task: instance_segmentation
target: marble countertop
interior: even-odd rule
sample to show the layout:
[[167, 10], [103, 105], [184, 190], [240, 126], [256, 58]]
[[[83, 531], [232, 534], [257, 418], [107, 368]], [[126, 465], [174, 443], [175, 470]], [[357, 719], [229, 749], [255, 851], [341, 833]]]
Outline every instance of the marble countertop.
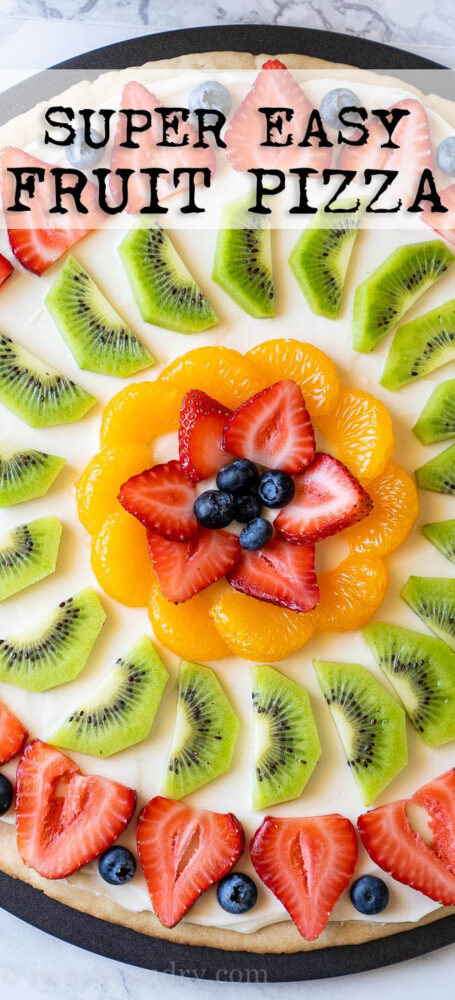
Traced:
[[[393, 44], [455, 67], [455, 7], [452, 0], [382, 0], [381, 5], [356, 0], [230, 0], [226, 4], [221, 0], [144, 0], [0, 0], [0, 68], [19, 77], [88, 49], [145, 33], [207, 24], [246, 23], [292, 24], [345, 32]], [[154, 995], [160, 997], [165, 990], [169, 1000], [217, 997], [229, 1000], [296, 1000], [304, 994], [314, 1000], [374, 1000], [398, 1000], [405, 992], [416, 1000], [427, 1000], [430, 991], [444, 993], [455, 974], [455, 946], [401, 965], [353, 977], [302, 984], [213, 983], [167, 976], [134, 968], [84, 952], [50, 937], [0, 910], [0, 994], [9, 1000], [88, 1000], [147, 1000]]]

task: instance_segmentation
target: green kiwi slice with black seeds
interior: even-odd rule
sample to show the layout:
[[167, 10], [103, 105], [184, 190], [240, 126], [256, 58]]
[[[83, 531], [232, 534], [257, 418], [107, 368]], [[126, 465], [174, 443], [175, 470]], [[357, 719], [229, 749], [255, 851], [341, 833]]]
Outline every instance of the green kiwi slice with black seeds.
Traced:
[[253, 787], [253, 809], [258, 810], [267, 809], [271, 806], [300, 797], [321, 755], [321, 746], [307, 690], [267, 664], [254, 667], [252, 696], [253, 712], [253, 752], [254, 764]]
[[414, 435], [424, 444], [428, 445], [455, 437], [455, 378], [435, 387], [423, 409], [413, 429]]
[[0, 333], [0, 402], [7, 406], [13, 413], [32, 427], [45, 427], [79, 421], [96, 402], [95, 398], [66, 376], [59, 373], [33, 355], [6, 335]]
[[147, 636], [143, 636], [134, 646], [126, 656], [119, 658], [96, 692], [85, 702], [72, 711], [48, 742], [56, 746], [98, 757], [108, 757], [146, 739], [151, 729], [168, 680], [168, 674], [157, 652]]
[[74, 257], [68, 256], [45, 300], [48, 309], [67, 345], [81, 368], [102, 374], [120, 377], [126, 377], [154, 365], [155, 359], [108, 301], [84, 267]]
[[356, 290], [354, 299], [353, 320], [353, 346], [355, 350], [367, 353], [372, 351], [376, 346], [397, 324], [404, 314], [430, 286], [434, 284], [447, 270], [455, 257], [440, 239], [426, 242], [402, 246], [390, 254], [386, 259]]
[[366, 668], [357, 664], [314, 660], [313, 664], [322, 691], [337, 729], [348, 763], [365, 805], [370, 805], [401, 770], [406, 766], [408, 759], [405, 713], [402, 708]]
[[0, 507], [5, 507], [46, 495], [65, 463], [65, 459], [33, 449], [15, 449], [0, 445]]
[[455, 298], [450, 301], [399, 327], [394, 336], [380, 383], [387, 389], [394, 391], [425, 376], [455, 359]]
[[243, 197], [224, 207], [217, 235], [212, 275], [213, 280], [249, 315], [258, 318], [267, 318], [274, 315], [274, 287], [270, 225], [266, 217], [248, 212], [248, 201]]
[[18, 525], [1, 536], [0, 543], [0, 602], [30, 586], [54, 572], [56, 564], [62, 530], [61, 524], [56, 516], [51, 515]]
[[0, 639], [0, 680], [32, 692], [40, 692], [72, 680], [82, 671], [106, 617], [100, 601], [93, 588], [89, 587], [61, 602], [49, 617], [25, 636], [16, 636]]
[[401, 591], [401, 596], [405, 601], [435, 635], [444, 641], [455, 651], [455, 578], [443, 578], [411, 576]]
[[455, 495], [455, 444], [453, 444], [432, 459], [416, 470], [415, 476], [417, 484], [420, 488], [439, 493], [451, 495]]
[[[361, 218], [360, 212], [349, 212], [328, 216], [320, 209], [315, 221], [321, 221], [319, 226], [306, 228], [300, 236], [289, 257], [289, 264], [307, 300], [309, 307], [315, 313], [334, 320], [338, 315], [351, 255], [358, 232]], [[332, 225], [327, 227], [327, 219], [333, 219]]]
[[218, 777], [229, 769], [239, 728], [238, 720], [213, 670], [207, 666], [183, 660], [180, 665], [177, 707], [174, 731], [166, 767], [162, 789], [163, 794], [175, 799], [180, 799]]
[[378, 622], [366, 627], [363, 635], [378, 665], [389, 680], [402, 702], [412, 724], [428, 746], [438, 746], [455, 739], [455, 655], [443, 641], [399, 626]]
[[169, 236], [159, 225], [149, 229], [137, 228], [130, 231], [120, 245], [119, 252], [134, 296], [142, 318], [149, 323], [185, 334], [197, 333], [209, 329], [218, 323], [218, 318], [210, 304], [178, 254]]
[[422, 532], [429, 542], [435, 546], [450, 562], [455, 563], [455, 519], [450, 519], [445, 521], [428, 523], [422, 527]]

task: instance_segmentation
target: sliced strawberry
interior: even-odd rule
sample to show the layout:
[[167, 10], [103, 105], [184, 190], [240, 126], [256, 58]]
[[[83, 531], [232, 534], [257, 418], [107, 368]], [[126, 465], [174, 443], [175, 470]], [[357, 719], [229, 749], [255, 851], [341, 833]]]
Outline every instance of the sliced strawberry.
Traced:
[[286, 65], [278, 59], [268, 59], [262, 66], [262, 70], [276, 69], [280, 69], [284, 70], [287, 69]]
[[[287, 68], [277, 60], [269, 60], [259, 73], [252, 87], [235, 113], [224, 137], [227, 147], [226, 154], [234, 169], [244, 171], [254, 168], [289, 170], [293, 167], [308, 167], [321, 171], [330, 165], [333, 149], [319, 146], [317, 138], [310, 139], [311, 145], [303, 148], [299, 143], [305, 134], [313, 107], [302, 89]], [[284, 113], [281, 114], [282, 128], [279, 133], [277, 128], [273, 133], [273, 138], [280, 146], [268, 147], [263, 145], [266, 138], [266, 118], [258, 109], [263, 107], [280, 108], [291, 108], [294, 113], [291, 122], [284, 121]], [[289, 136], [293, 138], [292, 144], [284, 145]], [[281, 72], [269, 72], [273, 69]]]
[[228, 575], [228, 581], [234, 589], [263, 601], [275, 604], [296, 611], [305, 612], [314, 608], [319, 600], [319, 592], [314, 566], [314, 546], [290, 545], [276, 535], [262, 549], [255, 551], [243, 551], [233, 570]]
[[241, 825], [233, 813], [223, 814], [206, 810], [200, 810], [161, 796], [155, 796], [143, 809], [138, 822], [137, 835], [138, 853], [155, 913], [165, 927], [174, 927], [202, 893], [226, 874], [237, 861], [244, 849], [244, 833]]
[[179, 439], [179, 454], [181, 466], [188, 478], [195, 483], [207, 478], [217, 473], [221, 467], [229, 463], [234, 458], [223, 449], [223, 433], [225, 424], [232, 414], [230, 410], [201, 390], [192, 389], [183, 398], [180, 414]]
[[455, 873], [455, 769], [453, 768], [420, 788], [412, 798], [412, 802], [425, 809], [429, 817], [429, 823], [433, 836], [431, 846], [441, 860]]
[[[361, 839], [368, 853], [374, 862], [398, 881], [410, 886], [432, 899], [444, 905], [455, 905], [455, 873], [432, 846], [427, 845], [420, 834], [413, 829], [407, 814], [408, 800], [399, 800], [373, 810], [359, 817], [357, 825]], [[418, 802], [418, 797], [414, 796], [413, 802]]]
[[251, 861], [259, 877], [282, 903], [295, 923], [300, 934], [308, 941], [315, 940], [327, 924], [332, 908], [348, 884], [356, 866], [358, 851], [355, 829], [349, 820], [338, 814], [332, 814], [315, 817], [295, 818], [266, 817], [252, 839], [250, 846]]
[[179, 462], [174, 460], [166, 463], [157, 465], [131, 478], [121, 486], [118, 498], [124, 509], [137, 518], [149, 530], [175, 541], [182, 541], [196, 536], [198, 525], [192, 509], [197, 495], [194, 486], [190, 483]]
[[274, 526], [289, 542], [304, 543], [312, 543], [339, 532], [345, 528], [367, 516], [372, 509], [372, 501], [359, 482], [340, 461], [325, 453], [318, 453], [313, 461], [295, 480], [296, 491], [293, 500], [281, 510], [274, 522]]
[[[206, 148], [195, 148], [194, 143], [198, 142], [198, 132], [191, 123], [185, 122], [177, 114], [178, 126], [177, 132], [169, 132], [169, 141], [181, 143], [186, 132], [188, 136], [188, 144], [166, 147], [158, 145], [162, 140], [162, 118], [155, 110], [163, 106], [155, 95], [142, 84], [132, 81], [125, 85], [122, 92], [121, 108], [149, 112], [151, 116], [151, 127], [145, 131], [133, 133], [133, 141], [138, 143], [138, 148], [128, 148], [121, 145], [126, 139], [127, 122], [124, 115], [119, 115], [111, 161], [110, 189], [115, 201], [119, 203], [122, 198], [120, 178], [115, 176], [117, 169], [131, 169], [136, 172], [129, 178], [127, 212], [131, 214], [150, 203], [150, 178], [145, 174], [140, 174], [141, 170], [153, 167], [168, 170], [169, 174], [160, 176], [157, 185], [158, 199], [164, 199], [175, 192], [173, 172], [178, 167], [200, 169], [207, 168], [214, 174], [216, 163], [214, 151], [210, 146]], [[188, 187], [187, 180], [182, 176], [178, 189], [180, 193]], [[144, 118], [139, 114], [134, 124], [144, 125]], [[202, 176], [196, 175], [194, 183], [201, 184]]]
[[354, 169], [361, 172], [367, 168], [398, 170], [398, 176], [393, 183], [393, 197], [396, 202], [400, 196], [405, 205], [414, 201], [417, 182], [423, 170], [427, 168], [433, 170], [433, 156], [430, 130], [426, 112], [421, 102], [413, 98], [408, 98], [395, 104], [391, 110], [398, 109], [409, 111], [408, 115], [400, 120], [393, 134], [392, 141], [397, 144], [397, 148], [384, 148], [387, 138], [386, 131], [377, 118], [368, 121], [369, 137], [367, 143], [362, 146], [345, 146], [339, 158], [338, 167], [342, 169]]
[[174, 603], [181, 603], [223, 577], [231, 570], [239, 557], [240, 549], [238, 538], [233, 533], [222, 530], [212, 530], [199, 527], [197, 536], [186, 542], [173, 542], [151, 532], [147, 534], [149, 551], [164, 597]]
[[296, 383], [290, 380], [282, 380], [267, 388], [262, 390], [240, 406], [228, 421], [224, 432], [224, 446], [226, 450], [261, 465], [282, 470], [290, 474], [295, 474], [301, 471], [312, 461], [315, 451], [315, 442], [313, 429], [300, 388]]
[[126, 786], [96, 775], [83, 776], [73, 761], [52, 747], [38, 739], [28, 744], [18, 766], [16, 792], [16, 826], [18, 851], [23, 862], [44, 877], [50, 879], [64, 878], [92, 860], [113, 843], [124, 830], [133, 813], [136, 799], [135, 792]]
[[0, 286], [4, 283], [14, 270], [13, 266], [7, 258], [0, 254]]
[[0, 702], [0, 765], [4, 764], [19, 754], [28, 736], [28, 732], [12, 712], [7, 707], [3, 702]]
[[451, 244], [455, 244], [455, 183], [440, 192], [441, 201], [444, 207], [449, 210], [445, 213], [437, 213], [431, 211], [431, 204], [426, 207], [421, 216], [421, 219]]
[[[87, 183], [82, 196], [83, 203], [89, 208], [88, 214], [84, 215], [77, 212], [71, 199], [63, 199], [68, 210], [65, 215], [53, 216], [49, 214], [49, 209], [54, 203], [55, 197], [52, 191], [50, 171], [53, 165], [33, 157], [19, 149], [8, 147], [2, 150], [1, 159], [2, 187], [2, 200], [9, 240], [13, 253], [24, 268], [40, 275], [94, 227], [101, 224], [103, 217], [96, 205], [96, 190], [93, 184]], [[14, 213], [7, 210], [14, 202], [15, 179], [9, 168], [18, 166], [30, 168], [44, 168], [46, 172], [44, 183], [36, 182], [34, 200], [27, 200], [30, 210], [26, 213]], [[58, 218], [58, 229], [55, 224]]]

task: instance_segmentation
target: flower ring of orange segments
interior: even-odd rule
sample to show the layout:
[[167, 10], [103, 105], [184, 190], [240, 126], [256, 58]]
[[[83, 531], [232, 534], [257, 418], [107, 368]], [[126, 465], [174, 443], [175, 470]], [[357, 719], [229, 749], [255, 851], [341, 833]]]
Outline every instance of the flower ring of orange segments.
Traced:
[[[377, 610], [386, 593], [388, 576], [384, 557], [404, 543], [418, 514], [417, 488], [405, 470], [391, 460], [394, 443], [391, 418], [383, 404], [368, 393], [341, 385], [334, 363], [316, 347], [294, 340], [276, 339], [260, 344], [245, 354], [223, 347], [203, 347], [190, 351], [171, 363], [157, 380], [131, 384], [115, 395], [103, 412], [100, 449], [83, 471], [76, 490], [79, 518], [91, 536], [91, 565], [105, 593], [126, 606], [147, 607], [156, 638], [180, 657], [214, 660], [235, 654], [250, 660], [280, 660], [300, 649], [315, 632], [343, 631], [361, 628]], [[318, 595], [309, 611], [296, 610], [253, 596], [222, 578], [177, 604], [164, 596], [159, 577], [160, 558], [184, 567], [191, 541], [170, 541], [154, 526], [157, 560], [150, 558], [146, 527], [119, 503], [118, 494], [124, 483], [152, 467], [154, 439], [178, 430], [182, 403], [187, 394], [202, 391], [220, 404], [218, 412], [232, 411], [275, 383], [293, 382], [300, 388], [308, 425], [324, 436], [348, 483], [353, 483], [367, 502], [359, 515], [344, 520], [342, 536], [349, 545], [349, 554], [338, 564], [317, 575]], [[285, 533], [275, 532], [271, 544], [277, 543], [295, 559], [315, 546], [296, 543]], [[230, 576], [241, 578], [238, 565], [261, 558], [261, 552], [243, 552]], [[212, 536], [228, 536], [235, 547], [232, 533], [204, 530], [209, 550]], [[331, 537], [326, 537], [316, 547], [316, 569], [320, 544], [330, 557]], [[293, 502], [281, 511], [288, 529]], [[299, 477], [297, 473], [294, 507], [299, 497]], [[172, 469], [182, 476], [178, 462], [171, 462]], [[187, 489], [196, 490], [189, 477]], [[216, 563], [217, 552], [210, 559]]]

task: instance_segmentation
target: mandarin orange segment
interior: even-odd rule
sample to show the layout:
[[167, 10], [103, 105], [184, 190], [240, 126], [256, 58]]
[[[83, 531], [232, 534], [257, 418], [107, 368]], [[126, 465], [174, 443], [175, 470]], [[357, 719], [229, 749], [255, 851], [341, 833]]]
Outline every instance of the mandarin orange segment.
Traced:
[[347, 529], [344, 535], [352, 550], [380, 555], [392, 552], [406, 540], [416, 520], [419, 508], [418, 493], [414, 482], [405, 470], [391, 460], [381, 475], [368, 485], [368, 492], [373, 502], [373, 510], [363, 521]]
[[103, 590], [111, 597], [123, 604], [132, 607], [146, 607], [154, 581], [153, 570], [147, 546], [146, 529], [133, 517], [120, 509], [107, 518], [100, 531], [92, 540], [91, 551], [91, 564], [96, 577]]
[[283, 379], [292, 379], [300, 386], [310, 415], [327, 413], [336, 405], [340, 392], [340, 380], [335, 366], [329, 357], [313, 345], [292, 339], [276, 339], [262, 343], [246, 353], [245, 357], [251, 359], [264, 376], [267, 385]]
[[150, 449], [144, 445], [125, 445], [115, 449], [104, 449], [93, 457], [84, 470], [77, 485], [76, 494], [79, 519], [91, 535], [99, 532], [109, 514], [122, 509], [117, 499], [120, 487], [129, 477], [142, 471], [152, 465]]
[[275, 661], [283, 659], [302, 647], [314, 633], [314, 625], [308, 614], [290, 611], [228, 589], [212, 606], [211, 614], [216, 627], [232, 652], [246, 659], [262, 661]]
[[101, 447], [115, 447], [125, 444], [147, 444], [156, 436], [177, 430], [179, 421], [180, 395], [176, 389], [169, 385], [165, 387], [157, 381], [151, 382], [146, 381], [127, 386], [114, 396], [107, 405], [103, 413], [100, 434]]
[[219, 401], [225, 406], [234, 409], [264, 386], [264, 382], [251, 360], [234, 350], [223, 347], [201, 347], [193, 350], [175, 360], [161, 374], [159, 382], [170, 382], [181, 391], [181, 397], [191, 389], [198, 388]]
[[315, 425], [337, 450], [337, 457], [347, 465], [356, 477], [367, 482], [381, 475], [389, 460], [394, 446], [394, 438], [391, 417], [384, 405], [368, 393], [358, 390], [342, 387], [338, 401], [334, 409], [326, 415], [315, 415]]
[[320, 603], [310, 614], [314, 628], [323, 632], [342, 632], [359, 628], [366, 624], [377, 610], [385, 597], [388, 580], [387, 570], [382, 559], [372, 555], [351, 554], [335, 568], [319, 575], [318, 582], [320, 589]]
[[230, 656], [230, 650], [219, 633], [210, 615], [210, 608], [224, 584], [215, 584], [181, 604], [176, 605], [166, 600], [162, 594], [156, 576], [150, 594], [148, 613], [156, 639], [173, 652], [184, 659], [209, 660], [217, 660]]

